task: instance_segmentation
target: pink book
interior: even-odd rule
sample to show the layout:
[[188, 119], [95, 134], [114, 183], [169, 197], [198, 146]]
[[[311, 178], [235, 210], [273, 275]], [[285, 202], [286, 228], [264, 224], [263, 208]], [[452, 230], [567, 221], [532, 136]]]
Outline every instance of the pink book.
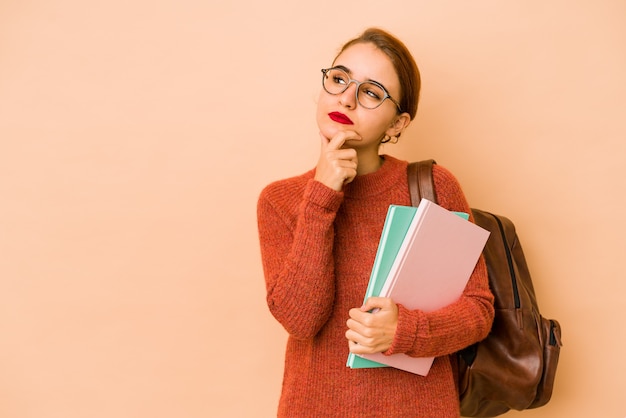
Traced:
[[[428, 200], [422, 199], [381, 291], [380, 296], [392, 298], [395, 302], [403, 305], [409, 309], [430, 312], [452, 304], [460, 298], [486, 243], [489, 232]], [[389, 356], [379, 353], [359, 356], [396, 368], [426, 376], [433, 362], [434, 357], [422, 358], [411, 357], [405, 354], [396, 354]]]

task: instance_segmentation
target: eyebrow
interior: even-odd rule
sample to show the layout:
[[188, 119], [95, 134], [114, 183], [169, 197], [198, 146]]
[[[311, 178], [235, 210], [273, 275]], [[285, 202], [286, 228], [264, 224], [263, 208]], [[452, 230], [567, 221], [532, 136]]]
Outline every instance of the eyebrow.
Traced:
[[[340, 69], [344, 71], [351, 76], [352, 76], [352, 71], [348, 68], [342, 65], [335, 65], [334, 68]], [[378, 81], [372, 79], [368, 79], [363, 82], [372, 82], [379, 85], [380, 86], [387, 92], [388, 92], [388, 90], [383, 84]]]

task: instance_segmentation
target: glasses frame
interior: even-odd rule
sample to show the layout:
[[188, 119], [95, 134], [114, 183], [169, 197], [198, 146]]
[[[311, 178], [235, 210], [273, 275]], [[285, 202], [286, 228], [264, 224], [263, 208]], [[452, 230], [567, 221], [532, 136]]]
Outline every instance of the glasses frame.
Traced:
[[[338, 95], [344, 93], [349, 87], [351, 83], [355, 83], [356, 87], [355, 93], [356, 101], [359, 105], [366, 109], [373, 110], [379, 107], [388, 99], [397, 106], [398, 113], [403, 113], [399, 103], [390, 95], [384, 86], [379, 83], [375, 81], [365, 81], [363, 82], [350, 78], [349, 74], [343, 69], [339, 67], [331, 67], [329, 68], [321, 69], [322, 75], [322, 86], [326, 92], [332, 95]], [[377, 106], [370, 108], [362, 105], [359, 100], [358, 96], [359, 92], [359, 87], [366, 83], [370, 83], [375, 85], [383, 91], [385, 95]], [[337, 93], [333, 93], [328, 91], [325, 85], [325, 81], [327, 73], [332, 70], [337, 70], [343, 72], [347, 77], [348, 81], [342, 91]]]

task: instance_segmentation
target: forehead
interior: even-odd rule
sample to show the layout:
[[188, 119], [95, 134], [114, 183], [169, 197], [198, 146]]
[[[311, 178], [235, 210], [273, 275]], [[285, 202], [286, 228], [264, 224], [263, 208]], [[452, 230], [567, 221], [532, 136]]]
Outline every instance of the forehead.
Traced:
[[360, 81], [373, 80], [383, 84], [389, 91], [399, 89], [399, 80], [392, 62], [387, 55], [371, 43], [358, 43], [349, 47], [340, 54], [335, 60], [334, 65], [340, 65], [346, 67], [350, 72], [350, 76]]

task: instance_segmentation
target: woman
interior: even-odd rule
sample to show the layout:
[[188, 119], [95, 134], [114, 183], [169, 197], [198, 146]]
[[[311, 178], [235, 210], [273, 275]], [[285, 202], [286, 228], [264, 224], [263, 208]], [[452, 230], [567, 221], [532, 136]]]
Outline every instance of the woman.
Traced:
[[[272, 183], [262, 191], [258, 204], [258, 225], [269, 309], [289, 334], [286, 352], [284, 378], [278, 413], [282, 417], [459, 417], [459, 402], [450, 354], [486, 337], [493, 319], [493, 297], [489, 290], [484, 259], [480, 259], [461, 298], [450, 306], [431, 313], [407, 309], [388, 298], [371, 297], [362, 304], [389, 204], [410, 205], [406, 162], [378, 152], [381, 143], [397, 140], [416, 114], [420, 83], [419, 73], [413, 57], [399, 40], [379, 29], [368, 29], [360, 36], [344, 45], [330, 68], [322, 70], [323, 86], [318, 100], [317, 113], [321, 150], [317, 166], [302, 175]], [[345, 367], [348, 353], [405, 353], [414, 357], [437, 356], [428, 376], [421, 376], [391, 368], [352, 369]], [[449, 210], [469, 212], [469, 207], [456, 178], [439, 164], [433, 172], [438, 203]]]

